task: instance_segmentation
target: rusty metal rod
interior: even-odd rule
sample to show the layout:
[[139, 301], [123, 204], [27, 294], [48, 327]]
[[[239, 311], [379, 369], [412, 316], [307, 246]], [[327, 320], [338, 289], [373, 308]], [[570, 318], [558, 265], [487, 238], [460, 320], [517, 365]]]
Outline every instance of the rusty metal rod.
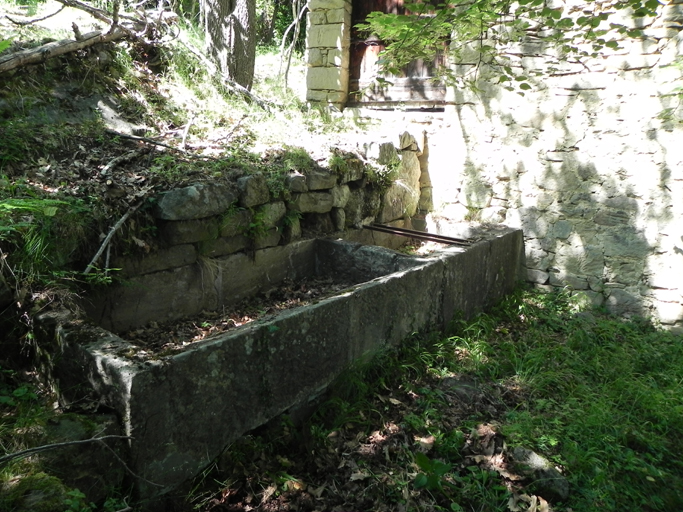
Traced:
[[408, 229], [402, 228], [392, 227], [380, 224], [373, 224], [371, 225], [364, 226], [365, 229], [408, 237], [450, 245], [458, 245], [467, 246], [472, 245], [470, 241], [463, 239], [455, 238]]

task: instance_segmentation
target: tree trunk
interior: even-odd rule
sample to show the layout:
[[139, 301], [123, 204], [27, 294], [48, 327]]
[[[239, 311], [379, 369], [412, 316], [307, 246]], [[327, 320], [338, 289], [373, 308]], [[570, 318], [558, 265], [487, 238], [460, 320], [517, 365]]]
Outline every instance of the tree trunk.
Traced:
[[223, 73], [233, 81], [247, 89], [251, 89], [254, 74], [256, 39], [256, 17], [255, 0], [206, 0], [202, 2], [204, 9], [203, 19], [208, 51]]

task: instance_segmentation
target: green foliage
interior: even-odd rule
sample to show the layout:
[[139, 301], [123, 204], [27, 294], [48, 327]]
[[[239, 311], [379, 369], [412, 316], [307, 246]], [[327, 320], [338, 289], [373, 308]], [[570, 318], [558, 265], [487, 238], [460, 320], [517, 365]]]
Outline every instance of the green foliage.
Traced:
[[64, 501], [65, 508], [64, 512], [91, 512], [97, 509], [95, 503], [88, 503], [86, 499], [86, 495], [79, 490], [78, 489], [67, 492], [67, 497]]
[[2, 39], [0, 39], [0, 53], [1, 53], [5, 50], [11, 46], [11, 39], [6, 40]]
[[386, 191], [393, 182], [397, 178], [400, 164], [400, 162], [396, 164], [387, 166], [375, 166], [368, 163], [365, 167], [365, 174], [369, 182], [377, 186], [381, 192]]
[[55, 199], [43, 197], [26, 187], [21, 187], [23, 191], [35, 196], [8, 197], [0, 192], [0, 247], [9, 254], [7, 263], [24, 277], [44, 275], [62, 269], [70, 260], [82, 242], [85, 225], [88, 221], [84, 214], [90, 210], [82, 200], [74, 199]]
[[461, 336], [452, 338], [466, 368], [481, 377], [522, 387], [530, 398], [524, 405], [508, 412], [502, 429], [510, 443], [532, 447], [568, 469], [573, 484], [581, 490], [571, 503], [573, 510], [591, 510], [595, 499], [601, 500], [604, 510], [644, 509], [669, 510], [680, 508], [683, 488], [681, 451], [683, 430], [683, 346], [679, 337], [655, 329], [647, 321], [636, 319], [625, 321], [595, 313], [577, 315], [567, 297], [560, 295], [518, 295], [507, 299], [489, 316], [480, 317], [475, 323], [464, 326]]
[[414, 484], [416, 488], [425, 488], [429, 490], [443, 490], [444, 485], [454, 485], [444, 478], [452, 469], [452, 465], [443, 462], [438, 460], [430, 460], [424, 453], [418, 452], [415, 455], [415, 462], [422, 472], [418, 473], [415, 477]]
[[[388, 44], [379, 61], [385, 76], [400, 75], [403, 68], [416, 59], [431, 61], [448, 46], [448, 53], [455, 63], [465, 62], [469, 71], [459, 75], [446, 66], [439, 70], [439, 77], [459, 86], [470, 85], [481, 77], [482, 65], [487, 65], [492, 74], [484, 78], [521, 93], [532, 88], [533, 79], [543, 73], [539, 71], [525, 71], [505, 55], [515, 44], [525, 42], [532, 31], [541, 44], [552, 44], [564, 53], [564, 59], [596, 57], [605, 49], [618, 49], [622, 37], [640, 37], [643, 31], [618, 23], [611, 23], [609, 13], [596, 3], [589, 2], [588, 7], [579, 15], [562, 7], [550, 7], [542, 0], [522, 0], [513, 3], [506, 0], [475, 0], [462, 4], [440, 4], [436, 9], [430, 3], [408, 3], [404, 6], [411, 14], [385, 14], [374, 11], [358, 28], [367, 34], [372, 34]], [[611, 7], [616, 10], [626, 10], [633, 18], [654, 17], [661, 3], [657, 0], [628, 0], [623, 2], [615, 2]]]

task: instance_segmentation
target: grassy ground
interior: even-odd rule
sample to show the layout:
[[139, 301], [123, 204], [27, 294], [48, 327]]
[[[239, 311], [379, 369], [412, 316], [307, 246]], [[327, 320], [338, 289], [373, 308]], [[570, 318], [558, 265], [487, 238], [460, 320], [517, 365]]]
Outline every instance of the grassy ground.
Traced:
[[[455, 335], [410, 338], [398, 352], [383, 354], [364, 368], [357, 368], [341, 379], [333, 395], [303, 427], [297, 428], [283, 420], [237, 442], [200, 481], [186, 504], [200, 510], [340, 510], [595, 511], [683, 511], [683, 339], [657, 330], [644, 320], [620, 320], [597, 311], [577, 312], [566, 295], [547, 295], [521, 290], [489, 313], [456, 325]], [[509, 455], [516, 445], [530, 449], [549, 460], [568, 480], [570, 492], [566, 500], [551, 496], [511, 464]], [[463, 384], [471, 391], [462, 395]]]

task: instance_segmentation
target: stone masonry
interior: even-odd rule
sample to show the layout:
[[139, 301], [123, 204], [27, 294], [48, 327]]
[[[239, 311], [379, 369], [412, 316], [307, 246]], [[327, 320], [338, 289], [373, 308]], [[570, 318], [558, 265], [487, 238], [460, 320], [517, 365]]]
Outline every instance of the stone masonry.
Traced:
[[346, 102], [348, 94], [349, 74], [349, 54], [351, 19], [351, 0], [310, 0], [309, 5], [306, 45], [307, 63], [309, 67], [307, 75], [307, 101], [334, 105], [340, 108]]
[[[374, 116], [383, 119], [385, 133], [406, 129], [418, 135], [422, 166], [419, 213], [429, 230], [447, 233], [450, 222], [465, 220], [503, 224], [524, 229], [528, 280], [540, 288], [569, 290], [580, 302], [604, 306], [618, 315], [648, 315], [668, 328], [683, 332], [683, 117], [681, 103], [683, 32], [683, 0], [674, 0], [663, 6], [657, 19], [622, 17], [618, 21], [643, 28], [643, 38], [629, 39], [617, 35], [620, 48], [576, 65], [553, 56], [552, 49], [523, 44], [507, 53], [518, 55], [511, 65], [521, 73], [554, 70], [522, 95], [482, 80], [477, 91], [455, 90], [455, 101], [441, 113], [392, 112]], [[566, 12], [579, 5], [564, 5]], [[354, 111], [353, 116], [370, 114]]]
[[[404, 221], [416, 214], [420, 169], [414, 138], [406, 133], [402, 138], [406, 145], [400, 152], [391, 144], [385, 144], [374, 165], [367, 165], [358, 155], [337, 153], [345, 162], [343, 168], [336, 171], [317, 167], [304, 173], [293, 171], [286, 176], [285, 192], [273, 198], [264, 174], [245, 175], [233, 183], [199, 183], [165, 192], [156, 197], [153, 213], [158, 234], [158, 249], [140, 256], [114, 258], [112, 262], [125, 280], [125, 284], [116, 285], [90, 297], [84, 306], [91, 318], [106, 328], [120, 332], [152, 321], [161, 322], [214, 309], [260, 291], [235, 284], [237, 277], [229, 273], [235, 262], [245, 258], [258, 259], [261, 249], [286, 245], [305, 237], [323, 237], [376, 222], [405, 226]], [[383, 188], [378, 182], [377, 173], [392, 173], [393, 182]], [[170, 305], [157, 300], [159, 295], [172, 297]], [[391, 169], [381, 163], [383, 158], [393, 163]]]

